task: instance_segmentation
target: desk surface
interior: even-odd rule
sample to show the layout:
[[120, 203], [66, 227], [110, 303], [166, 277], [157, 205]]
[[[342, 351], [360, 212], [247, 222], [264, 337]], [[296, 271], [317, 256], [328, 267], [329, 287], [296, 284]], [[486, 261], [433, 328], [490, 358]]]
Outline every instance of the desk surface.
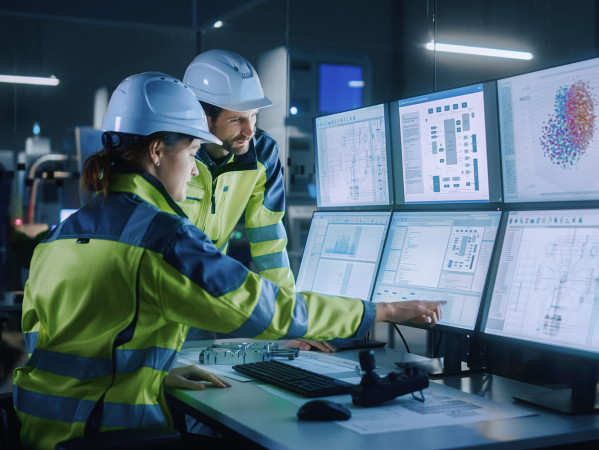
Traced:
[[[296, 420], [297, 405], [259, 387], [257, 382], [244, 382], [229, 380], [233, 386], [229, 389], [210, 388], [203, 391], [171, 390], [170, 394], [196, 411], [198, 419], [206, 416], [267, 448], [341, 448], [345, 450], [401, 447], [414, 449], [455, 448], [491, 446], [510, 449], [554, 446], [579, 442], [599, 440], [599, 414], [595, 413], [568, 416], [520, 403], [515, 405], [534, 415], [514, 418], [459, 425], [445, 426], [379, 434], [362, 435], [333, 422], [304, 422]], [[515, 404], [512, 397], [520, 392], [546, 389], [492, 375], [475, 374], [467, 377], [452, 377], [433, 381], [504, 404]], [[393, 363], [399, 358], [396, 349], [375, 349], [377, 372], [383, 375], [396, 368]], [[335, 354], [342, 358], [358, 361], [358, 350]]]

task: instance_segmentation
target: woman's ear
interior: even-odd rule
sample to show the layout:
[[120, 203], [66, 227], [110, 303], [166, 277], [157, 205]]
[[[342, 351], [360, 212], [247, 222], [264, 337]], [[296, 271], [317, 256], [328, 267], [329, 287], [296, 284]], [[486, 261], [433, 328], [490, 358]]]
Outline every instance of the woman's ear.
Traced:
[[149, 147], [149, 151], [150, 163], [157, 167], [160, 165], [160, 161], [164, 153], [164, 145], [160, 139], [156, 139], [150, 143]]

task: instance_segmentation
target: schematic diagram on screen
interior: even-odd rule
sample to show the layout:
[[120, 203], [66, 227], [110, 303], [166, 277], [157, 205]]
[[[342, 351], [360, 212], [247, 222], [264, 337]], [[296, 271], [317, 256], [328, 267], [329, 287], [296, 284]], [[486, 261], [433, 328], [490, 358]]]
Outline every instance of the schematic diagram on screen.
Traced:
[[555, 230], [530, 228], [523, 232], [521, 247], [524, 257], [520, 256], [516, 269], [506, 325], [510, 328], [523, 330], [528, 328], [530, 333], [545, 339], [563, 342], [585, 342], [590, 343], [597, 338], [599, 319], [599, 231], [595, 228], [576, 227], [562, 230], [557, 235]]
[[489, 200], [486, 135], [483, 92], [478, 92], [411, 105], [400, 106], [400, 122], [405, 196], [407, 201], [430, 201]]
[[475, 271], [478, 255], [480, 252], [485, 227], [454, 226], [451, 231], [444, 263], [444, 269], [449, 271], [471, 273]]
[[372, 203], [383, 204], [389, 202], [388, 177], [386, 155], [385, 126], [383, 117], [379, 117], [323, 130], [325, 142], [323, 148], [324, 152], [319, 156], [319, 174], [321, 185], [326, 187], [328, 191], [321, 193], [332, 202], [357, 204]]

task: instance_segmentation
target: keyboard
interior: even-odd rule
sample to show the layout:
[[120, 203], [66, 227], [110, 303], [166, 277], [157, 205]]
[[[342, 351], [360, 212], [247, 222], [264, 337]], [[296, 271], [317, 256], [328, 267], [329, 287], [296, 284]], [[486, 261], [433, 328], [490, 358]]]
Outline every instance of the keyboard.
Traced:
[[265, 361], [234, 365], [233, 369], [238, 372], [306, 397], [321, 397], [345, 394], [349, 394], [352, 384], [330, 377], [287, 364], [276, 360]]

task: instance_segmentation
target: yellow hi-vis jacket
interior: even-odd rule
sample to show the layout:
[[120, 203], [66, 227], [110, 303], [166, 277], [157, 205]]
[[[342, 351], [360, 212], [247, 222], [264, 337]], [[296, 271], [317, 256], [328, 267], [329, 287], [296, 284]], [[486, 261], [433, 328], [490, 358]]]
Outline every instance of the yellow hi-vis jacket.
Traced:
[[228, 241], [245, 210], [244, 222], [253, 262], [261, 275], [282, 287], [295, 288], [295, 283], [286, 249], [287, 237], [282, 221], [285, 209], [285, 191], [278, 146], [275, 140], [263, 130], [257, 129], [248, 151], [242, 155], [230, 155], [224, 164], [216, 165], [202, 146], [195, 160], [200, 174], [193, 178], [187, 192], [187, 199], [180, 205], [192, 222], [202, 230], [223, 253], [227, 253]]
[[282, 288], [252, 272], [236, 261], [220, 253], [204, 233], [188, 220], [157, 179], [146, 173], [113, 175], [107, 197], [97, 196], [56, 228], [36, 247], [24, 295], [22, 325], [30, 360], [14, 372], [14, 405], [22, 425], [21, 438], [25, 448], [53, 449], [57, 442], [92, 432], [124, 427], [172, 425], [172, 420], [165, 402], [163, 382], [181, 347], [190, 326], [212, 331], [266, 339], [292, 338], [325, 339], [365, 335], [374, 322], [375, 306], [359, 300], [296, 292]]

